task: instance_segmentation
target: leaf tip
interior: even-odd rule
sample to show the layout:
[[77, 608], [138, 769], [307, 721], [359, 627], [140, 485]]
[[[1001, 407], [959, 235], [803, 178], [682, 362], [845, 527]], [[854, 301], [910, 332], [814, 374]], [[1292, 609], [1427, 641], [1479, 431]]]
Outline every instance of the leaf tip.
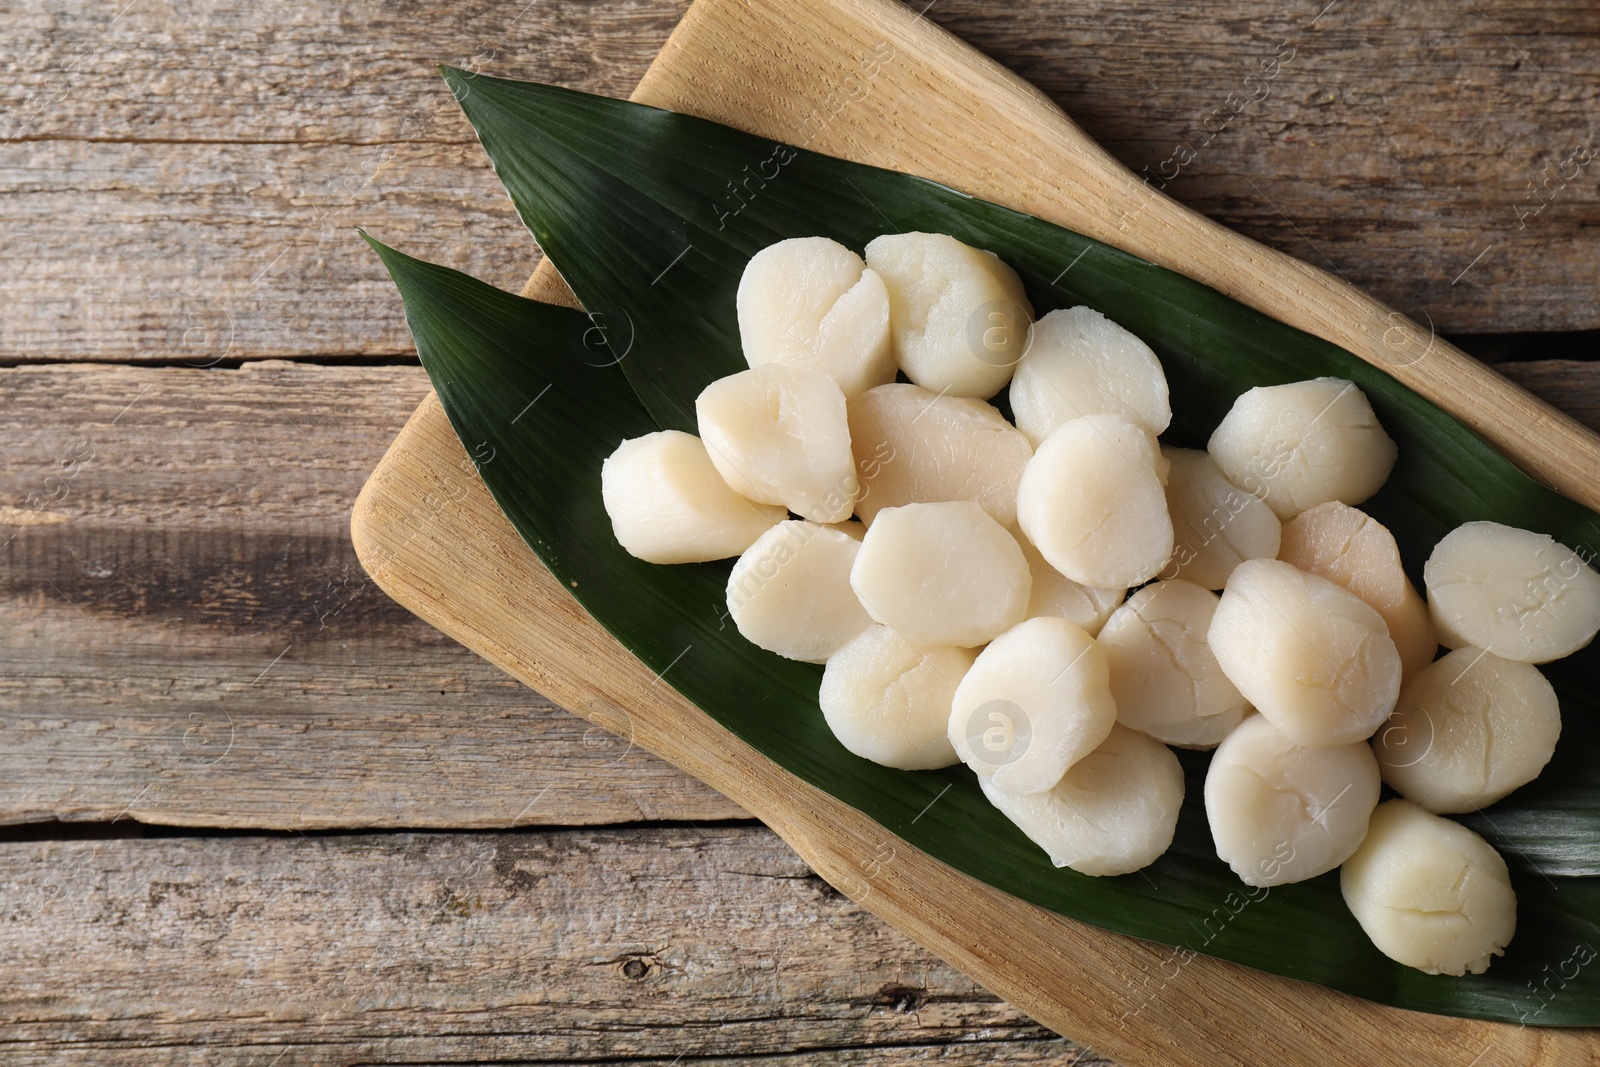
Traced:
[[396, 250], [373, 237], [363, 228], [357, 227], [356, 232], [377, 254], [387, 265], [392, 259], [402, 256]]
[[391, 279], [401, 291], [403, 297], [409, 293], [408, 283], [418, 277], [423, 268], [431, 266], [383, 243], [372, 236], [363, 229], [357, 227], [357, 232], [378, 255]]
[[451, 92], [458, 104], [462, 104], [468, 94], [469, 88], [467, 84], [477, 76], [473, 72], [446, 64], [439, 64], [437, 70]]

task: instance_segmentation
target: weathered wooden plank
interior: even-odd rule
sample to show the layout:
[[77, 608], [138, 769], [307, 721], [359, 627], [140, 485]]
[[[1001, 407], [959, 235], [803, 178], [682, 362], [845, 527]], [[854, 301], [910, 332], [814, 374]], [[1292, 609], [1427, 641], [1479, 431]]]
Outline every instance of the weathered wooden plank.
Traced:
[[0, 241], [19, 254], [18, 269], [0, 278], [0, 361], [75, 359], [172, 361], [201, 369], [225, 361], [280, 356], [410, 355], [412, 351], [398, 296], [356, 228], [506, 288], [518, 289], [539, 257], [477, 146], [419, 141], [371, 145], [89, 143], [52, 140], [0, 148]]
[[409, 354], [411, 345], [391, 285], [353, 229], [364, 225], [386, 240], [515, 290], [537, 262], [537, 249], [514, 215], [468, 125], [435, 72], [436, 63], [528, 76], [624, 96], [677, 21], [680, 9], [668, 0], [621, 0], [596, 7], [455, 0], [421, 6], [355, 2], [289, 7], [276, 2], [207, 4], [137, 0], [123, 9], [38, 3], [6, 6], [0, 28], [9, 46], [0, 62], [0, 150], [0, 243], [29, 251], [27, 268], [0, 278], [0, 361], [55, 359], [177, 360], [203, 366], [220, 359], [296, 356]]
[[7, 1064], [231, 1063], [317, 1065], [361, 1062], [658, 1061], [734, 1056], [756, 1062], [921, 1064], [1104, 1063], [1047, 1032], [831, 889], [764, 827], [264, 838], [237, 837], [0, 844], [6, 989], [0, 996]]
[[687, 0], [619, 0], [501, 3], [494, 0], [435, 0], [406, 4], [353, 0], [307, 5], [241, 0], [135, 0], [116, 5], [62, 4], [53, 0], [12, 0], [2, 15], [8, 47], [0, 62], [0, 138], [168, 142], [249, 142], [387, 144], [426, 140], [472, 143], [470, 131], [436, 74], [439, 63], [501, 75], [518, 68], [528, 76], [618, 96], [629, 92], [679, 19]]
[[[0, 359], [153, 359], [193, 361], [278, 355], [404, 354], [408, 338], [378, 266], [348, 231], [364, 223], [394, 243], [514, 288], [537, 257], [432, 66], [437, 61], [621, 95], [631, 87], [679, 15], [671, 0], [616, 0], [590, 5], [437, 0], [419, 9], [352, 0], [291, 10], [278, 3], [196, 4], [138, 0], [123, 12], [26, 0], [0, 15], [9, 48], [0, 68], [0, 186], [0, 241], [27, 254], [0, 281]], [[1600, 221], [1600, 163], [1589, 164], [1600, 38], [1593, 8], [1579, 0], [1541, 8], [1490, 0], [1465, 11], [1442, 0], [1355, 5], [1234, 0], [1226, 18], [1201, 18], [1176, 1], [1040, 0], [1022, 9], [993, 0], [939, 0], [927, 14], [1039, 84], [1131, 168], [1149, 171], [1172, 195], [1267, 243], [1334, 270], [1441, 332], [1600, 327], [1593, 294], [1600, 272], [1591, 234]]]
[[464, 827], [738, 818], [744, 813], [716, 793], [661, 761], [561, 710], [415, 618], [375, 588], [359, 567], [348, 537], [349, 506], [370, 470], [428, 386], [418, 367], [329, 367], [268, 361], [233, 370], [62, 365], [0, 369], [0, 821], [132, 818], [165, 824], [297, 828], [336, 826]]
[[[267, 828], [499, 826], [738, 818], [740, 809], [675, 769], [557, 708], [408, 614], [371, 585], [355, 560], [346, 529], [353, 495], [428, 385], [417, 367], [332, 367], [265, 361], [236, 370], [69, 365], [0, 369], [0, 821], [133, 817], [156, 823]], [[1501, 371], [1589, 425], [1600, 426], [1600, 365], [1575, 361], [1502, 364]]]

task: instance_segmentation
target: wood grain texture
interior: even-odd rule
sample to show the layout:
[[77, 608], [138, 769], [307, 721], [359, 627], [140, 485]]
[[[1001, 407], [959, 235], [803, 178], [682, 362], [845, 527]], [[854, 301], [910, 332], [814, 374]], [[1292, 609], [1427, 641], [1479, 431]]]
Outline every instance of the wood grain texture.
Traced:
[[235, 837], [0, 844], [0, 941], [8, 963], [0, 1010], [8, 1065], [252, 1064], [300, 1067], [375, 1062], [670, 1062], [729, 1056], [796, 1064], [1065, 1064], [1078, 1052], [828, 887], [770, 832], [759, 827], [686, 829], [264, 838]]
[[367, 145], [101, 143], [63, 140], [0, 147], [0, 187], [10, 191], [0, 231], [7, 248], [34, 250], [26, 267], [0, 280], [0, 296], [9, 310], [0, 320], [0, 360], [162, 360], [199, 368], [247, 358], [392, 355], [403, 350], [404, 330], [391, 287], [356, 229], [364, 225], [389, 240], [426, 248], [456, 267], [513, 288], [538, 258], [477, 146], [426, 142]]
[[626, 93], [680, 16], [671, 0], [612, 0], [601, 7], [456, 0], [398, 5], [366, 0], [313, 4], [136, 0], [124, 10], [28, 0], [0, 12], [7, 47], [0, 80], [0, 243], [30, 250], [28, 269], [0, 277], [0, 361], [63, 359], [170, 360], [204, 367], [220, 359], [403, 354], [411, 349], [387, 276], [355, 233], [356, 226], [507, 287], [518, 285], [539, 258], [434, 66], [442, 62], [500, 74], [512, 70], [601, 92]]
[[[0, 823], [45, 819], [106, 820], [120, 815], [153, 823], [246, 828], [477, 827], [738, 818], [742, 809], [665, 762], [564, 711], [424, 623], [374, 588], [361, 569], [346, 533], [351, 499], [428, 385], [418, 367], [327, 367], [264, 360], [233, 371], [73, 365], [0, 369]], [[1589, 425], [1600, 426], [1600, 365], [1577, 360], [1502, 365], [1502, 372]]]
[[[1127, 1063], [1459, 1062], [1537, 1064], [1596, 1062], [1600, 1040], [1593, 1032], [1536, 1030], [1408, 1013], [1201, 956], [1152, 984], [1166, 949], [1096, 930], [998, 892], [929, 858], [866, 817], [772, 764], [677, 694], [596, 625], [522, 543], [481, 486], [429, 524], [426, 552], [397, 541], [398, 519], [451, 478], [465, 456], [432, 395], [418, 410], [357, 501], [351, 529], [362, 561], [397, 600], [559, 702], [601, 724], [626, 725], [636, 740], [731, 796], [777, 831], [824, 877], [1040, 1021]], [[840, 154], [916, 171], [1098, 236], [1184, 271], [1378, 362], [1483, 428], [1514, 455], [1591, 501], [1598, 491], [1584, 482], [1600, 438], [1449, 350], [1345, 283], [1231, 235], [1152, 193], [1089, 142], [1038, 93], [901, 8], [873, 0], [815, 0], [774, 10], [725, 0], [697, 0], [635, 93], [635, 99], [698, 113]], [[850, 103], [808, 121], [852, 77], [872, 83]], [[527, 287], [534, 296], [559, 296], [560, 279], [544, 264]], [[1401, 367], [1393, 351], [1427, 354]]]
[[[28, 254], [0, 279], [0, 361], [78, 359], [209, 361], [267, 356], [396, 355], [411, 350], [377, 262], [352, 234], [362, 224], [395, 246], [510, 288], [537, 257], [433, 65], [438, 62], [622, 96], [633, 86], [681, 13], [678, 0], [513, 4], [452, 0], [396, 5], [360, 0], [301, 6], [240, 1], [137, 0], [125, 10], [22, 0], [0, 13], [7, 48], [0, 63], [0, 243]], [[995, 0], [937, 0], [927, 14], [1037, 84], [1123, 162], [1184, 202], [1256, 239], [1334, 271], [1439, 332], [1597, 328], [1600, 266], [1593, 235], [1600, 222], [1600, 165], [1563, 164], [1578, 146], [1593, 146], [1600, 14], [1583, 0], [1535, 8], [1513, 1], [1336, 4], [1230, 0], [1225, 17], [1201, 17], [1178, 0], [1036, 0], [1022, 7]], [[1289, 54], [1266, 79], [1261, 63]]]
[[[490, 827], [739, 818], [745, 814], [720, 795], [619, 737], [574, 718], [405, 611], [372, 585], [360, 568], [347, 534], [351, 503], [367, 473], [428, 387], [419, 367], [326, 367], [261, 360], [238, 370], [61, 365], [0, 369], [0, 823], [45, 819], [104, 820], [123, 816], [154, 823], [227, 827]], [[443, 496], [420, 502], [424, 510], [448, 505]]]

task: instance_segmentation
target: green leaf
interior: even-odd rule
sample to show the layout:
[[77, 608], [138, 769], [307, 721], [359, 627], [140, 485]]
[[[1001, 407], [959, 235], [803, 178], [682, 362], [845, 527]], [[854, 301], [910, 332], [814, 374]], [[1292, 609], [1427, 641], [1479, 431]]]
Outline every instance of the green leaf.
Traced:
[[[1202, 810], [1187, 805], [1172, 852], [1142, 874], [1099, 880], [1052, 868], [1041, 852], [984, 801], [967, 771], [897, 772], [856, 759], [838, 746], [815, 708], [819, 669], [770, 656], [743, 640], [721, 614], [727, 564], [656, 567], [627, 556], [609, 535], [599, 492], [600, 464], [616, 442], [656, 428], [615, 365], [592, 345], [591, 322], [584, 314], [500, 292], [455, 271], [417, 261], [373, 241], [403, 295], [418, 351], [451, 420], [494, 497], [523, 538], [599, 621], [706, 711], [786, 768], [878, 818], [890, 830], [959, 868], [1029, 900], [1102, 926], [1328, 985], [1362, 996], [1423, 1010], [1543, 1024], [1593, 1025], [1600, 993], [1586, 970], [1551, 999], [1532, 992], [1580, 948], [1600, 941], [1591, 924], [1600, 900], [1596, 880], [1517, 875], [1522, 928], [1509, 953], [1485, 975], [1459, 979], [1429, 977], [1391, 963], [1374, 951], [1342, 905], [1334, 875], [1267, 891], [1246, 889], [1211, 853]], [[1119, 992], [1134, 1016], [1150, 1004], [1157, 986]], [[1198, 796], [1205, 757], [1185, 752], [1191, 796]]]
[[[891, 831], [955, 867], [1037, 904], [1105, 927], [1418, 1010], [1548, 1025], [1600, 1024], [1600, 968], [1570, 969], [1599, 938], [1600, 879], [1571, 875], [1596, 873], [1600, 786], [1593, 766], [1595, 657], [1591, 653], [1550, 672], [1562, 696], [1566, 729], [1556, 759], [1539, 782], [1483, 813], [1483, 828], [1509, 856], [1519, 897], [1519, 932], [1507, 954], [1483, 976], [1428, 977], [1377, 954], [1341, 902], [1335, 874], [1263, 893], [1247, 890], [1215, 857], [1199, 800], [1206, 756], [1185, 754], [1190, 793], [1172, 850], [1143, 873], [1099, 880], [1052, 868], [1043, 854], [985, 802], [968, 771], [895, 772], [852, 757], [832, 738], [815, 706], [819, 669], [782, 660], [746, 644], [721, 617], [727, 564], [651, 568], [625, 555], [611, 537], [599, 501], [599, 464], [617, 442], [656, 425], [692, 429], [692, 400], [710, 379], [741, 368], [732, 297], [746, 257], [779, 238], [824, 233], [857, 248], [879, 233], [920, 228], [948, 233], [996, 252], [1021, 272], [1038, 310], [1087, 302], [1141, 334], [1161, 356], [1182, 414], [1167, 439], [1198, 445], [1235, 396], [1250, 386], [1332, 373], [1358, 381], [1401, 446], [1403, 460], [1371, 510], [1394, 529], [1414, 574], [1435, 539], [1461, 520], [1487, 517], [1542, 530], [1591, 551], [1600, 537], [1594, 514], [1529, 482], [1457, 421], [1342, 350], [1275, 322], [1188, 280], [1080, 236], [922, 180], [806, 153], [685, 116], [563, 90], [446, 72], [526, 222], [595, 318], [540, 307], [388, 252], [425, 363], [464, 442], [488, 442], [513, 464], [483, 464], [482, 474], [514, 525], [599, 621], [684, 694], [779, 765], [871, 815]], [[539, 418], [514, 419], [519, 401], [548, 384], [555, 395], [589, 397], [584, 405], [536, 405]], [[585, 347], [582, 328], [600, 328], [614, 355], [602, 359]], [[1155, 988], [1117, 992], [1135, 1015], [1149, 1004]], [[735, 201], [726, 186], [753, 172], [758, 176]]]
[[[1387, 488], [1364, 507], [1393, 529], [1414, 582], [1433, 543], [1460, 522], [1483, 518], [1546, 532], [1593, 558], [1600, 550], [1600, 516], [1526, 478], [1463, 424], [1368, 363], [1326, 342], [1277, 322], [1182, 276], [1066, 230], [921, 179], [794, 149], [693, 117], [554, 87], [488, 78], [445, 71], [523, 219], [585, 306], [611, 329], [626, 374], [659, 425], [694, 432], [693, 402], [705, 383], [745, 367], [738, 344], [734, 297], [743, 265], [757, 250], [784, 237], [823, 234], [857, 249], [882, 232], [941, 231], [995, 252], [1019, 271], [1038, 311], [1087, 303], [1138, 333], [1159, 354], [1178, 403], [1165, 441], [1200, 448], [1238, 393], [1255, 386], [1333, 374], [1361, 385], [1402, 451]], [[1535, 784], [1467, 821], [1518, 862], [1549, 875], [1600, 875], [1600, 761], [1589, 758], [1600, 738], [1599, 646], [1547, 668], [1561, 696], [1566, 736], [1551, 767]]]

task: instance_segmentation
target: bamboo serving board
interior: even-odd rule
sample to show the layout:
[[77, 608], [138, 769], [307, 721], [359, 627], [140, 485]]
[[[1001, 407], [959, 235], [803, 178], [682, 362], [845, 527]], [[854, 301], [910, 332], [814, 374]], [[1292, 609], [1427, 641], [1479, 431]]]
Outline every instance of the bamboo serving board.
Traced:
[[[828, 881], [1044, 1024], [1126, 1064], [1451, 1064], [1479, 1066], [1600, 1063], [1600, 1031], [1531, 1029], [1406, 1012], [1202, 956], [1178, 965], [1170, 948], [1098, 930], [1011, 897], [940, 864], [856, 811], [777, 767], [699, 710], [595, 623], [519, 538], [476, 475], [433, 394], [413, 415], [360, 494], [351, 524], [362, 565], [388, 594], [435, 626], [559, 703], [705, 780], [767, 823]], [[925, 176], [1071, 228], [1172, 268], [1373, 362], [1462, 418], [1538, 478], [1593, 507], [1600, 507], [1600, 438], [1346, 283], [1226, 230], [1150, 189], [1094, 143], [1037, 90], [892, 0], [696, 0], [634, 93], [636, 100], [721, 121], [777, 140]], [[539, 300], [574, 302], [548, 261], [524, 291]]]

